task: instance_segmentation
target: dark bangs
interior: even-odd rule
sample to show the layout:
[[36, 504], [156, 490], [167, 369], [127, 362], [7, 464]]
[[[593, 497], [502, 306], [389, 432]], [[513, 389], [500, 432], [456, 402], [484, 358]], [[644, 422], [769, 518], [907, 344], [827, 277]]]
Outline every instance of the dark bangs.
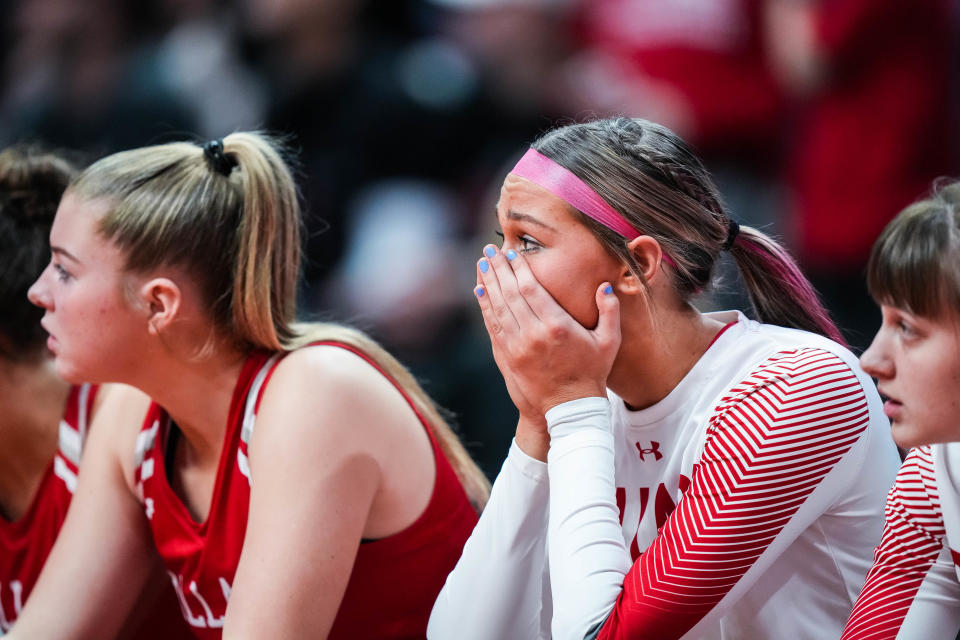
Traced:
[[958, 203], [960, 199], [960, 184], [954, 183], [928, 199], [910, 205], [888, 224], [873, 247], [867, 270], [867, 283], [870, 294], [877, 303], [904, 309], [915, 315], [937, 319], [948, 313], [960, 313], [960, 248], [958, 244]]

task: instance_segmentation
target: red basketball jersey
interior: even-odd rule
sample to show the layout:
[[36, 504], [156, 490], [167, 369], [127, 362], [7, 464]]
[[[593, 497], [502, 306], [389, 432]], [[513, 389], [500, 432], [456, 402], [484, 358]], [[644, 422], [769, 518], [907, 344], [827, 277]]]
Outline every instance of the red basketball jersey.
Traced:
[[[155, 541], [180, 600], [183, 615], [200, 639], [219, 639], [235, 573], [245, 536], [251, 483], [247, 451], [263, 389], [282, 354], [255, 352], [247, 359], [235, 387], [207, 521], [198, 524], [169, 485], [164, 463], [165, 444], [170, 427], [169, 417], [156, 403], [150, 407], [137, 443], [135, 476]], [[380, 540], [361, 543], [341, 605], [329, 638], [424, 638], [431, 607], [478, 519], [454, 472], [422, 416], [418, 416], [431, 439], [437, 472], [431, 500], [421, 516], [405, 530]], [[368, 356], [346, 344], [321, 342], [353, 351], [388, 377]]]
[[[47, 470], [31, 506], [21, 518], [12, 523], [0, 517], [0, 635], [9, 630], [18, 616], [34, 585], [59, 533], [76, 487], [80, 460], [87, 436], [87, 429], [98, 389], [96, 385], [85, 384], [71, 387], [63, 417], [59, 425], [58, 450]], [[176, 640], [188, 637], [188, 631], [178, 616], [176, 598], [170, 589], [154, 594], [152, 602], [138, 604], [123, 626], [120, 637], [141, 640]]]
[[77, 481], [77, 471], [90, 413], [98, 387], [85, 384], [72, 387], [59, 428], [59, 449], [46, 471], [31, 505], [21, 517], [12, 522], [0, 517], [0, 633], [8, 631], [18, 616], [36, 581], [58, 534], [67, 512]]

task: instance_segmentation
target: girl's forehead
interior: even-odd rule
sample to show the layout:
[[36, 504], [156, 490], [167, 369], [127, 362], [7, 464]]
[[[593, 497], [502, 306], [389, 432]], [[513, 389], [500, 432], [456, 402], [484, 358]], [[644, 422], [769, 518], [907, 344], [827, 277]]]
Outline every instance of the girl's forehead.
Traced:
[[102, 199], [92, 200], [85, 198], [73, 191], [68, 189], [61, 200], [60, 204], [57, 211], [57, 218], [63, 218], [70, 221], [86, 219], [97, 220], [105, 214], [109, 208], [109, 204]]
[[555, 225], [560, 223], [573, 221], [573, 217], [570, 213], [569, 206], [566, 202], [546, 189], [524, 178], [518, 177], [509, 173], [502, 186], [500, 196], [496, 210], [498, 219], [503, 222], [509, 219], [515, 219], [531, 216], [535, 217], [548, 224]]
[[61, 201], [50, 234], [51, 247], [65, 249], [82, 261], [92, 263], [98, 261], [107, 254], [112, 254], [118, 251], [112, 244], [98, 232], [99, 222], [108, 209], [107, 202], [86, 200], [68, 192]]

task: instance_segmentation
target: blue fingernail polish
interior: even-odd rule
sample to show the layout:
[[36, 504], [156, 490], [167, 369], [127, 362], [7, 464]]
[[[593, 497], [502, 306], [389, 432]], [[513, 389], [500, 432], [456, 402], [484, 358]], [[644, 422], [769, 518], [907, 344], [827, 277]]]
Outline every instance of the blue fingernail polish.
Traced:
[[484, 250], [485, 255], [492, 258], [495, 254], [495, 250], [493, 247], [487, 246]]
[[510, 261], [514, 260], [517, 256], [517, 253], [513, 250], [511, 249], [506, 252], [506, 256]]
[[483, 259], [479, 261], [479, 267], [481, 272], [486, 274], [489, 268], [489, 264], [485, 259], [484, 261]]
[[603, 290], [605, 294], [612, 294], [613, 292], [612, 286], [611, 285], [607, 285]]
[[483, 296], [485, 292], [483, 288], [479, 286], [475, 288], [475, 293], [477, 297], [481, 297]]

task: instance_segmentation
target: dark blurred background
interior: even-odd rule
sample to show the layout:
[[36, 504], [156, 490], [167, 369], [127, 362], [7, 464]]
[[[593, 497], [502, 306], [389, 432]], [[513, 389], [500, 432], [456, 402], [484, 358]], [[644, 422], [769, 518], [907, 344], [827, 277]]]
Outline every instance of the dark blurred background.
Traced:
[[[80, 152], [89, 160], [117, 150], [177, 139], [207, 140], [240, 129], [263, 129], [287, 135], [301, 162], [298, 176], [306, 205], [308, 261], [300, 307], [308, 317], [351, 322], [370, 332], [410, 367], [437, 401], [449, 410], [470, 450], [489, 476], [496, 475], [517, 419], [494, 363], [472, 294], [475, 261], [496, 227], [494, 208], [501, 179], [533, 138], [555, 125], [614, 113], [643, 117], [669, 125], [691, 143], [708, 163], [736, 219], [777, 235], [796, 253], [857, 352], [867, 346], [880, 318], [865, 289], [863, 271], [870, 246], [884, 224], [908, 202], [925, 194], [937, 176], [958, 176], [958, 0], [290, 0], [0, 0], [0, 147], [23, 140]], [[697, 301], [705, 309], [746, 306], [731, 265], [724, 263], [717, 288]]]

